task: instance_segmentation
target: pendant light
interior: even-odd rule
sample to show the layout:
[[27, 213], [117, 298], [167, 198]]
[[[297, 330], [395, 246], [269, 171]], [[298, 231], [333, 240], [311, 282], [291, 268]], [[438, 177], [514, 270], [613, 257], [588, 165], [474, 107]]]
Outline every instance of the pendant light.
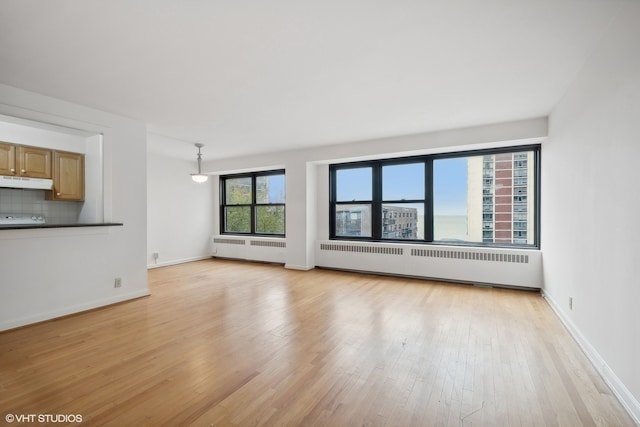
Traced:
[[192, 180], [198, 183], [203, 183], [207, 181], [208, 177], [208, 175], [204, 174], [202, 174], [201, 169], [201, 157], [202, 157], [200, 149], [203, 147], [203, 144], [197, 143], [195, 145], [198, 149], [197, 158], [198, 172], [193, 174], [191, 174]]

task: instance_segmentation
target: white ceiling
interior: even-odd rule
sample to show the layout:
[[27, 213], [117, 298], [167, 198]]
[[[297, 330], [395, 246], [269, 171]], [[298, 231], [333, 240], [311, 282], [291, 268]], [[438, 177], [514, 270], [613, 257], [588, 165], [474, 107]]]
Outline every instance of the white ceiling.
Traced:
[[146, 122], [150, 132], [186, 141], [173, 146], [173, 154], [194, 158], [193, 142], [204, 142], [208, 157], [224, 157], [515, 120], [547, 115], [563, 94], [625, 0], [164, 0], [0, 0], [0, 82]]

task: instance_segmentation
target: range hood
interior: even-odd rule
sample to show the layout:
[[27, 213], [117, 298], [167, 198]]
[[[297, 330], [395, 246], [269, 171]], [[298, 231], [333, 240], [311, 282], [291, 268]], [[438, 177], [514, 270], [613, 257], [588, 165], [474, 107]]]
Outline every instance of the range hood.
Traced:
[[36, 189], [47, 190], [52, 190], [53, 181], [51, 179], [33, 178], [26, 177], [8, 176], [0, 176], [0, 188]]

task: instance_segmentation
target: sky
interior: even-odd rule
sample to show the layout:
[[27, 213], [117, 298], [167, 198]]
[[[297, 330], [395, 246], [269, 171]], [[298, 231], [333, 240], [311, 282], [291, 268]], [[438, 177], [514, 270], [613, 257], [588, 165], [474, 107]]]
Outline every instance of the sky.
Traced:
[[371, 200], [372, 196], [371, 185], [367, 184], [372, 182], [372, 177], [371, 168], [367, 167], [366, 168], [342, 169], [337, 171], [337, 201], [366, 200]]
[[269, 175], [261, 178], [268, 180], [268, 187], [269, 191], [268, 198], [268, 203], [285, 203], [285, 175], [283, 174], [281, 175]]
[[434, 215], [441, 216], [448, 215], [467, 215], [467, 157], [455, 158], [443, 159], [434, 161]]

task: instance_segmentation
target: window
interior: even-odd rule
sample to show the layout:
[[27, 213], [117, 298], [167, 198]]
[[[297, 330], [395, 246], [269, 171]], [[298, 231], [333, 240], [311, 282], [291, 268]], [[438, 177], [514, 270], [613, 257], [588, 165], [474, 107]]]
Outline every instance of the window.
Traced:
[[515, 160], [514, 163], [514, 168], [526, 168], [527, 166], [527, 161], [525, 160]]
[[408, 163], [381, 165], [382, 191], [382, 211], [381, 238], [386, 239], [409, 240], [424, 239], [424, 229], [418, 227], [419, 219], [424, 217], [425, 190], [425, 166], [423, 161], [415, 163]]
[[527, 218], [527, 213], [525, 212], [514, 212], [513, 216], [513, 220], [516, 221], [525, 221], [529, 218]]
[[344, 164], [330, 165], [330, 238], [335, 239], [350, 239], [376, 241], [403, 241], [473, 245], [502, 245], [537, 246], [539, 233], [538, 206], [540, 145], [522, 147], [411, 157], [400, 159], [386, 159]]
[[514, 177], [513, 184], [514, 186], [523, 185], [527, 185], [527, 178], [525, 177]]
[[336, 188], [335, 229], [335, 235], [345, 237], [372, 237], [371, 219], [372, 207], [372, 167], [358, 167], [338, 170], [335, 175]]
[[285, 175], [283, 170], [236, 175], [221, 176], [221, 224], [220, 229], [225, 233], [285, 236]]
[[371, 162], [352, 166], [346, 165], [332, 168], [332, 236], [339, 238], [352, 237], [356, 238], [400, 240], [413, 240], [424, 239], [425, 183], [425, 162], [402, 162]]

